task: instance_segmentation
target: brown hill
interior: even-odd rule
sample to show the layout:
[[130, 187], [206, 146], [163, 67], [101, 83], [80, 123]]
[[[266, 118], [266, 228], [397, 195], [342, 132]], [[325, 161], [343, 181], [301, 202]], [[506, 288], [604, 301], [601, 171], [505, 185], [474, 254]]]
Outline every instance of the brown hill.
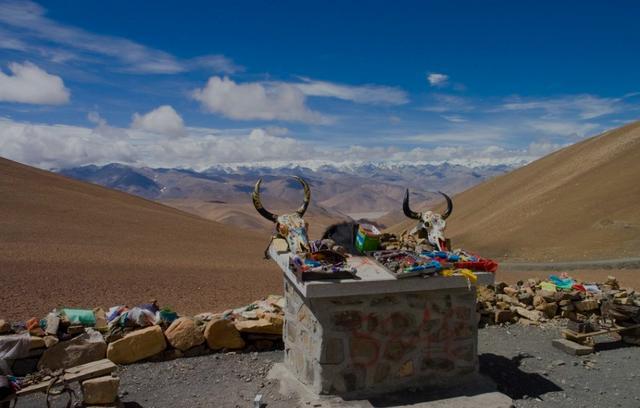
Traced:
[[[556, 152], [510, 173], [493, 178], [454, 197], [454, 211], [448, 222], [447, 235], [452, 238], [454, 247], [462, 247], [491, 257], [543, 262], [624, 258], [638, 256], [640, 247], [640, 121], [580, 142]], [[413, 221], [407, 220], [391, 228], [392, 231], [399, 231], [413, 225]]]
[[[159, 201], [167, 205], [202, 217], [210, 220], [240, 228], [252, 230], [268, 237], [274, 230], [274, 224], [257, 213], [247, 193], [243, 202], [224, 202], [206, 201], [195, 199], [168, 199]], [[349, 218], [336, 212], [330, 212], [323, 208], [315, 205], [312, 201], [304, 218], [309, 224], [309, 237], [318, 240], [329, 225], [347, 220]], [[277, 200], [270, 196], [266, 196], [263, 201], [266, 208], [275, 213], [279, 214], [289, 212], [297, 208], [299, 202], [294, 200], [287, 202]], [[298, 191], [300, 197], [302, 193]]]
[[254, 233], [219, 224], [160, 204], [95, 185], [77, 181], [0, 158], [0, 289], [2, 293], [0, 318], [27, 318], [32, 315], [39, 316], [56, 306], [89, 307], [122, 304], [133, 305], [155, 299], [184, 313], [218, 310], [235, 305], [240, 305], [281, 289], [280, 275], [275, 264], [262, 260], [262, 254], [268, 240], [268, 233]]

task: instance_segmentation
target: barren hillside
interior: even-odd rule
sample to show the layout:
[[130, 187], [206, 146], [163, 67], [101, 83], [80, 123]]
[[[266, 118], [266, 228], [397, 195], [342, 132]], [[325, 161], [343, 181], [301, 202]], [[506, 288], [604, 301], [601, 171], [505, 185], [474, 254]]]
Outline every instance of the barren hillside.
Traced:
[[124, 303], [132, 305], [154, 298], [183, 312], [194, 313], [242, 304], [281, 289], [281, 282], [276, 265], [261, 258], [268, 241], [268, 232], [254, 233], [209, 221], [154, 202], [33, 168], [0, 158], [0, 287], [2, 291], [0, 314], [3, 318], [25, 318], [31, 315], [40, 316], [55, 306], [106, 307]]
[[[512, 172], [492, 179], [455, 196], [453, 215], [449, 218], [447, 234], [452, 238], [454, 247], [462, 247], [493, 257], [514, 260], [546, 261], [600, 259], [608, 259], [639, 256], [640, 250], [640, 122], [635, 122], [563, 149]], [[411, 225], [414, 221], [406, 220], [390, 229], [398, 232]]]
[[[161, 203], [220, 223], [269, 235], [274, 231], [274, 224], [262, 217], [255, 209], [250, 199], [249, 193], [247, 193], [244, 202], [238, 202], [232, 203], [200, 200], [194, 199], [172, 199], [162, 200]], [[311, 239], [319, 239], [329, 225], [347, 220], [349, 216], [342, 216], [335, 211], [330, 212], [314, 204], [312, 194], [312, 201], [304, 217], [309, 224], [309, 235]], [[272, 197], [264, 197], [263, 202], [266, 208], [277, 214], [286, 213], [296, 209], [302, 202], [277, 200]], [[303, 194], [298, 190], [299, 195]]]

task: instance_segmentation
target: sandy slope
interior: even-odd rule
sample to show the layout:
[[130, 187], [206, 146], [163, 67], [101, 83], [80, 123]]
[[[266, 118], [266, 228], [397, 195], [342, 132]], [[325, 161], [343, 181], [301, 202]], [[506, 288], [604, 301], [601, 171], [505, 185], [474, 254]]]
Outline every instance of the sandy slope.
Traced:
[[170, 305], [183, 312], [215, 310], [241, 304], [281, 290], [281, 279], [277, 268], [273, 263], [262, 260], [262, 252], [267, 243], [268, 233], [253, 233], [219, 224], [154, 202], [32, 168], [0, 158], [0, 318], [24, 318], [32, 315], [39, 316], [55, 306], [110, 306], [120, 303], [134, 304], [157, 298], [163, 305]]
[[[217, 222], [255, 231], [268, 235], [272, 233], [274, 229], [273, 223], [267, 220], [257, 213], [247, 193], [244, 202], [229, 203], [225, 202], [214, 202], [195, 199], [169, 199], [160, 201], [164, 204]], [[312, 239], [319, 239], [329, 225], [343, 221], [349, 218], [336, 212], [330, 212], [321, 207], [316, 206], [312, 201], [304, 217], [309, 224], [309, 234]], [[292, 212], [300, 205], [302, 201], [281, 202], [265, 197], [264, 202], [265, 207], [277, 214]], [[302, 192], [299, 193], [301, 201]]]
[[[503, 176], [499, 176], [455, 196], [453, 213], [448, 222], [448, 233], [454, 244], [493, 257], [517, 260], [548, 261], [621, 258], [638, 256], [640, 250], [640, 121], [568, 147]], [[391, 228], [396, 231], [411, 225], [412, 221], [406, 221]]]

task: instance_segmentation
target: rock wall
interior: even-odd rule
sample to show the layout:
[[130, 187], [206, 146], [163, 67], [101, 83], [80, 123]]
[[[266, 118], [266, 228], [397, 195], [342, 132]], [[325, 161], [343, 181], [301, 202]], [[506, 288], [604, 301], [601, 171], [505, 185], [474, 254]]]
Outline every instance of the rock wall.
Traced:
[[462, 381], [478, 372], [476, 293], [475, 287], [412, 293], [310, 299], [304, 299], [292, 284], [285, 279], [285, 326], [284, 330], [285, 364], [301, 382], [318, 394], [374, 394], [416, 386], [434, 386]]

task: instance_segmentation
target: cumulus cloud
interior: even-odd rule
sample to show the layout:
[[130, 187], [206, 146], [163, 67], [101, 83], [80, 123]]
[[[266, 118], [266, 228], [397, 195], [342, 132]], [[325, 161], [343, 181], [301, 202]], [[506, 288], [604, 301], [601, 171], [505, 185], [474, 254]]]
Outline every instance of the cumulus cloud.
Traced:
[[329, 123], [330, 119], [306, 107], [306, 95], [296, 86], [285, 83], [261, 83], [257, 82], [245, 83], [237, 83], [226, 77], [213, 76], [208, 81], [204, 88], [193, 90], [192, 97], [200, 102], [204, 108], [210, 112], [221, 114], [232, 119], [245, 120], [259, 119], [264, 120], [279, 120], [323, 124]]
[[[273, 166], [284, 163], [315, 167], [325, 164], [346, 164], [377, 162], [404, 164], [448, 163], [472, 166], [495, 165], [521, 165], [567, 145], [540, 138], [526, 146], [509, 148], [495, 143], [480, 145], [470, 143], [467, 135], [460, 135], [460, 139], [468, 142], [462, 144], [454, 138], [446, 138], [452, 145], [439, 142], [433, 147], [422, 145], [414, 147], [354, 145], [341, 147], [321, 145], [284, 136], [277, 136], [262, 128], [230, 131], [200, 128], [186, 128], [186, 135], [180, 138], [139, 129], [111, 127], [95, 112], [90, 114], [90, 120], [96, 124], [95, 128], [76, 126], [35, 124], [19, 122], [0, 118], [0, 156], [46, 169], [119, 162], [140, 166], [191, 168], [201, 170], [217, 165], [256, 165]], [[445, 140], [445, 135], [441, 135], [435, 138]]]
[[106, 121], [95, 112], [91, 112], [88, 119], [96, 124], [95, 128], [76, 126], [37, 124], [19, 122], [5, 118], [0, 118], [0, 156], [46, 169], [115, 162], [162, 167], [185, 167], [197, 169], [204, 169], [219, 163], [244, 162], [256, 162], [289, 158], [299, 160], [310, 159], [315, 153], [313, 146], [290, 137], [281, 137], [270, 134], [265, 129], [250, 129], [240, 132], [222, 132], [211, 129], [199, 129], [187, 128], [187, 134], [181, 138], [140, 129], [128, 129], [109, 126]]
[[409, 99], [406, 92], [398, 88], [378, 85], [367, 85], [355, 86], [301, 78], [301, 82], [286, 82], [274, 81], [237, 83], [227, 77], [212, 76], [204, 88], [193, 91], [192, 97], [200, 102], [209, 112], [221, 114], [232, 119], [249, 120], [255, 119], [266, 120], [279, 120], [321, 124], [328, 124], [333, 122], [332, 118], [310, 109], [307, 105], [307, 96], [316, 97], [335, 98], [361, 104], [384, 105], [399, 105], [408, 103]]
[[401, 105], [410, 102], [406, 92], [398, 88], [378, 85], [371, 85], [353, 86], [323, 81], [312, 80], [307, 78], [303, 78], [303, 83], [293, 84], [306, 95], [310, 96], [329, 97], [350, 101], [358, 103], [371, 104]]
[[442, 87], [446, 85], [449, 79], [449, 76], [445, 74], [439, 73], [430, 73], [427, 75], [427, 79], [431, 87]]
[[[0, 23], [8, 27], [10, 35], [0, 42], [6, 48], [11, 47], [56, 57], [63, 51], [68, 59], [83, 59], [74, 54], [108, 57], [110, 66], [119, 70], [136, 73], [173, 74], [200, 68], [213, 69], [221, 73], [232, 73], [242, 69], [225, 56], [219, 55], [210, 55], [187, 59], [180, 59], [166, 52], [145, 46], [125, 38], [95, 34], [79, 28], [63, 24], [46, 17], [46, 10], [36, 3], [29, 1], [9, 1], [0, 2]], [[63, 50], [55, 48], [51, 44], [66, 48]], [[95, 62], [95, 58], [85, 58], [87, 60]]]
[[13, 62], [8, 65], [10, 74], [6, 74], [0, 70], [0, 101], [34, 104], [57, 105], [68, 103], [70, 96], [70, 91], [65, 87], [62, 79], [58, 76], [50, 74], [35, 65], [28, 62], [21, 64]]
[[46, 169], [67, 166], [75, 166], [93, 163], [107, 163], [115, 161], [129, 163], [134, 161], [134, 153], [130, 144], [126, 141], [105, 137], [89, 128], [61, 125], [45, 125], [16, 122], [8, 119], [0, 119], [0, 155], [7, 158]]
[[133, 116], [131, 127], [135, 129], [145, 130], [151, 132], [172, 136], [185, 136], [185, 127], [182, 117], [169, 105], [163, 105], [143, 115], [136, 113]]

